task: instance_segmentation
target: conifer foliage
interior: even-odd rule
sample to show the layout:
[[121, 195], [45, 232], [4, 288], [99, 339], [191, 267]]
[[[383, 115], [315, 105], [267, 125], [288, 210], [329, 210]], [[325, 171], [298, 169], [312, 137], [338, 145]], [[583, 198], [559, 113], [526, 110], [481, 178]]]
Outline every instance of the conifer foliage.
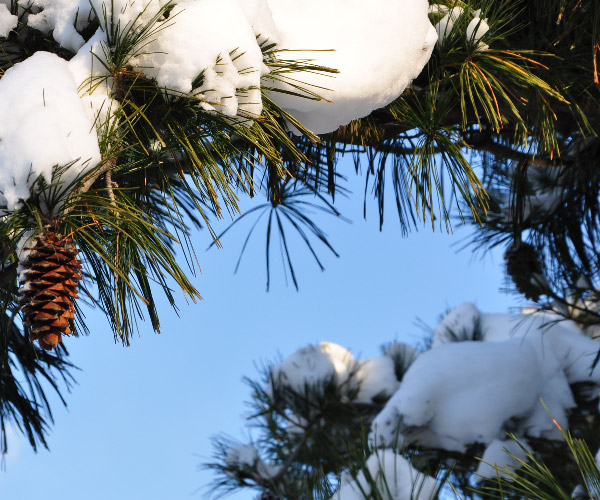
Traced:
[[468, 302], [449, 312], [419, 349], [398, 342], [384, 346], [381, 356], [359, 359], [344, 347], [327, 342], [306, 346], [264, 369], [262, 380], [248, 380], [252, 390], [249, 423], [250, 442], [239, 442], [224, 436], [215, 439], [215, 461], [207, 466], [215, 471], [214, 490], [222, 495], [239, 490], [258, 492], [259, 498], [354, 500], [408, 500], [508, 498], [518, 499], [569, 498], [579, 492], [595, 492], [600, 469], [592, 455], [600, 444], [597, 427], [600, 416], [598, 409], [599, 370], [592, 367], [598, 343], [571, 322], [561, 322], [556, 314], [485, 314]]
[[[482, 227], [474, 242], [481, 248], [505, 243], [510, 273], [520, 291], [544, 306], [593, 327], [597, 322], [598, 240], [598, 168], [600, 8], [594, 0], [372, 0], [368, 2], [337, 0], [0, 0], [0, 329], [1, 341], [0, 428], [8, 418], [23, 426], [33, 444], [42, 443], [47, 424], [38, 411], [44, 377], [58, 391], [54, 369], [69, 379], [61, 335], [88, 332], [77, 301], [93, 303], [104, 311], [116, 338], [128, 346], [140, 318], [147, 316], [155, 332], [161, 330], [155, 295], [161, 293], [174, 305], [174, 284], [193, 302], [201, 296], [188, 277], [198, 268], [190, 231], [204, 228], [207, 245], [219, 242], [210, 222], [227, 214], [238, 215], [240, 196], [265, 197], [265, 203], [247, 213], [267, 214], [267, 280], [272, 235], [278, 234], [294, 284], [298, 286], [285, 231], [297, 232], [320, 267], [318, 244], [335, 252], [322, 229], [311, 220], [308, 210], [315, 207], [336, 217], [335, 195], [345, 192], [337, 162], [344, 154], [354, 156], [357, 172], [365, 172], [365, 193], [373, 193], [382, 224], [390, 184], [403, 230], [425, 223], [450, 229], [451, 209]], [[33, 384], [29, 393], [14, 382], [13, 359]]]

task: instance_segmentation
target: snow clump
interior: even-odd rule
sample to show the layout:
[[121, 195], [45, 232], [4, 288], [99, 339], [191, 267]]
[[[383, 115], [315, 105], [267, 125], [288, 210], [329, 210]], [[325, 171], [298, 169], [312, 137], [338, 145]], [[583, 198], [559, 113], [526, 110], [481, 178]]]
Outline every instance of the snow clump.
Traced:
[[[526, 184], [527, 194], [519, 211], [519, 217], [530, 223], [537, 224], [546, 219], [560, 207], [565, 205], [565, 198], [570, 185], [570, 180], [564, 167], [541, 167], [529, 165], [523, 180]], [[514, 205], [513, 194], [504, 189], [492, 189], [489, 194], [498, 208], [495, 216], [501, 216], [505, 222], [512, 222], [515, 218], [517, 209]], [[508, 167], [506, 173], [507, 179], [517, 175], [519, 163], [514, 160]]]
[[[297, 394], [311, 396], [311, 393], [321, 394], [323, 390], [329, 386], [337, 387], [343, 397], [356, 403], [370, 404], [375, 401], [387, 400], [395, 393], [399, 385], [396, 375], [393, 354], [358, 360], [348, 350], [337, 344], [329, 342], [322, 342], [317, 345], [309, 345], [293, 353], [271, 369], [272, 386], [269, 390], [280, 388], [293, 391]], [[408, 363], [416, 356], [414, 350], [406, 349]]]
[[17, 27], [18, 21], [18, 17], [10, 12], [6, 4], [0, 3], [0, 37], [8, 37], [10, 31]]
[[439, 325], [435, 328], [432, 347], [435, 347], [441, 344], [454, 341], [465, 340], [477, 340], [480, 330], [480, 313], [474, 304], [466, 302], [457, 307], [448, 313]]
[[[78, 31], [83, 29], [89, 22], [92, 16], [92, 7], [89, 1], [85, 2], [69, 0], [36, 0], [31, 2], [39, 12], [35, 13], [30, 13], [27, 17], [27, 24], [31, 27], [37, 29], [46, 34], [52, 33], [53, 37], [57, 43], [68, 50], [75, 52], [84, 45], [85, 41]], [[23, 5], [26, 3], [22, 1], [19, 4]]]
[[366, 479], [364, 471], [360, 471], [355, 478], [346, 473], [342, 476], [339, 489], [332, 500], [363, 500], [367, 498], [380, 498], [384, 500], [431, 500], [436, 497], [436, 493], [438, 489], [438, 484], [436, 480], [415, 470], [405, 458], [388, 449], [378, 451], [370, 456], [365, 464], [370, 476], [375, 482], [377, 493], [372, 490], [371, 483]]
[[270, 81], [269, 85], [297, 93], [296, 83], [325, 99], [313, 100], [278, 92], [271, 92], [271, 98], [315, 133], [330, 132], [387, 104], [397, 97], [420, 72], [428, 60], [437, 38], [437, 33], [429, 21], [426, 0], [374, 0], [367, 5], [359, 0], [244, 0], [176, 0], [167, 19], [158, 19], [157, 15], [168, 2], [163, 0], [88, 0], [26, 0], [34, 12], [24, 18], [29, 25], [53, 36], [65, 48], [76, 53], [86, 45], [79, 32], [97, 15], [101, 16], [100, 29], [106, 42], [105, 19], [115, 18], [122, 33], [138, 29], [146, 23], [155, 21], [151, 36], [132, 65], [172, 91], [190, 94], [193, 81], [203, 72], [203, 82], [197, 92], [205, 109], [214, 109], [230, 116], [259, 116], [262, 108], [261, 78], [267, 74], [259, 44], [269, 41], [285, 51], [279, 57], [301, 63], [306, 62], [340, 71], [334, 75], [326, 73], [302, 73], [291, 76], [295, 82]]
[[237, 475], [236, 472], [241, 471], [245, 472], [251, 470], [261, 477], [268, 480], [276, 476], [281, 470], [279, 466], [273, 466], [265, 463], [260, 457], [256, 448], [252, 445], [239, 445], [231, 447], [227, 450], [225, 460], [228, 470], [227, 475], [236, 479]]
[[[429, 12], [440, 17], [439, 21], [436, 23], [435, 27], [440, 45], [448, 39], [455, 28], [456, 23], [462, 16], [467, 15], [465, 9], [459, 6], [455, 6], [451, 8], [442, 4], [434, 4], [429, 7]], [[490, 29], [486, 19], [481, 19], [481, 10], [479, 9], [473, 12], [472, 17], [466, 28], [465, 38], [476, 47], [476, 51], [484, 51], [490, 47], [480, 40]]]
[[[268, 73], [260, 47], [256, 44], [256, 35], [245, 14], [237, 0], [188, 0], [177, 4], [167, 19], [159, 24], [160, 35], [150, 42], [142, 55], [133, 61], [133, 65], [144, 69], [146, 76], [154, 78], [160, 87], [165, 87], [171, 93], [192, 94], [201, 101], [200, 106], [207, 110], [219, 111], [228, 116], [242, 114], [252, 117], [258, 117], [262, 109], [260, 86], [262, 76]], [[199, 87], [193, 89], [193, 84], [200, 74], [202, 83]]]
[[[600, 368], [591, 369], [598, 349], [597, 342], [584, 335], [575, 324], [550, 314], [514, 315], [478, 314], [472, 303], [461, 306], [442, 323], [450, 323], [454, 328], [461, 327], [468, 331], [474, 319], [480, 321], [481, 341], [442, 342], [443, 337], [437, 337], [438, 342], [432, 349], [420, 355], [407, 371], [398, 390], [373, 422], [371, 438], [376, 445], [391, 446], [405, 442], [417, 443], [424, 446], [462, 452], [471, 444], [478, 443], [489, 445], [497, 440], [504, 441], [507, 431], [522, 437], [561, 439], [561, 434], [556, 424], [567, 429], [567, 414], [576, 404], [569, 385], [578, 382], [590, 382], [600, 386]], [[554, 420], [550, 417], [540, 400], [544, 402]]]
[[258, 452], [254, 446], [250, 445], [240, 445], [236, 446], [233, 446], [228, 449], [226, 455], [226, 466], [234, 468], [250, 468], [254, 467], [259, 459]]
[[[316, 134], [330, 132], [354, 119], [363, 117], [393, 101], [421, 71], [429, 59], [438, 37], [428, 18], [428, 2], [424, 0], [325, 0], [268, 0], [275, 24], [280, 32], [279, 46], [292, 50], [281, 57], [300, 61], [307, 60], [315, 64], [338, 70], [340, 74], [313, 73], [294, 76], [300, 83], [324, 98], [326, 102], [306, 99], [284, 94], [272, 93], [273, 99]], [[282, 88], [292, 92], [297, 90], [283, 83]]]
[[49, 184], [54, 181], [54, 167], [71, 165], [62, 176], [61, 181], [67, 185], [86, 170], [98, 164], [101, 160], [96, 131], [92, 122], [86, 114], [75, 82], [66, 61], [55, 55], [45, 52], [37, 52], [25, 61], [8, 70], [0, 80], [0, 171], [0, 207], [4, 206], [8, 212], [15, 210], [29, 197], [31, 188], [40, 176]]
[[274, 385], [285, 387], [299, 394], [303, 394], [312, 390], [319, 391], [331, 383], [347, 392], [355, 385], [352, 375], [357, 371], [358, 365], [353, 355], [346, 349], [336, 344], [329, 342], [322, 342], [317, 345], [309, 345], [297, 351], [272, 368], [271, 373], [271, 378]]
[[521, 466], [519, 461], [523, 462], [527, 460], [527, 452], [525, 448], [526, 442], [522, 439], [518, 442], [511, 439], [502, 441], [497, 439], [489, 444], [485, 450], [480, 462], [475, 473], [482, 479], [493, 479], [499, 476], [510, 479], [510, 472], [515, 469]]
[[394, 362], [391, 357], [385, 356], [370, 358], [361, 361], [356, 376], [360, 388], [354, 402], [363, 403], [370, 403], [375, 400], [386, 400], [394, 394], [398, 388], [399, 384], [398, 380], [396, 379]]

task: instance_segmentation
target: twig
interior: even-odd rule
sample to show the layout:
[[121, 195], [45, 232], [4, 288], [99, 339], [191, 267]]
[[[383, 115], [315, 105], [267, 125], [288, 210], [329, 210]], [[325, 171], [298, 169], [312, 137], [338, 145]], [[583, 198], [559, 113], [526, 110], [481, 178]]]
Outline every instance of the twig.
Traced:
[[107, 189], [109, 198], [111, 201], [113, 205], [116, 209], [116, 200], [113, 189], [114, 183], [113, 185], [112, 178], [112, 173], [111, 169], [107, 170], [105, 176]]

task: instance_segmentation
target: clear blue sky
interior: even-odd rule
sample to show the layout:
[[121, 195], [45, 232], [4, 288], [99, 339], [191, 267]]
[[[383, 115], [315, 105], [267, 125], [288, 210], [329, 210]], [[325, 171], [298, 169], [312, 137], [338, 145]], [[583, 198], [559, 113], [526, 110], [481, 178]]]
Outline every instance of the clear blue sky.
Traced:
[[[232, 273], [248, 226], [243, 226], [223, 239], [224, 249], [204, 252], [209, 242], [207, 231], [194, 235], [203, 273], [193, 280], [205, 299], [200, 303], [188, 305], [181, 299], [179, 317], [165, 304], [160, 308], [163, 334], [153, 335], [149, 324], [141, 324], [141, 334], [128, 349], [117, 345], [101, 313], [86, 310], [91, 336], [66, 339], [73, 362], [83, 370], [75, 375], [79, 383], [67, 397], [68, 410], [55, 404], [55, 422], [48, 439], [50, 450], [33, 453], [24, 439], [12, 438], [4, 472], [0, 472], [0, 499], [7, 500], [183, 500], [204, 498], [212, 475], [196, 468], [212, 455], [210, 437], [223, 431], [241, 440], [247, 433], [243, 425], [249, 391], [241, 377], [258, 375], [256, 366], [310, 343], [327, 340], [347, 346], [358, 356], [378, 355], [380, 345], [396, 339], [415, 344], [423, 332], [414, 322], [418, 318], [435, 327], [437, 317], [448, 308], [470, 300], [485, 312], [503, 312], [517, 304], [514, 298], [498, 291], [504, 285], [502, 254], [474, 255], [471, 247], [458, 253], [456, 243], [467, 236], [466, 228], [449, 236], [426, 227], [403, 238], [391, 211], [380, 234], [374, 203], [368, 221], [362, 220], [362, 179], [355, 179], [349, 161], [340, 167], [347, 170], [354, 196], [337, 204], [352, 224], [329, 218], [318, 217], [340, 255], [339, 260], [323, 252], [326, 271], [321, 273], [303, 246], [294, 244], [301, 291], [284, 285], [279, 257], [273, 261], [275, 274], [270, 293], [265, 292], [264, 225], [258, 228], [237, 276]], [[228, 497], [239, 500], [253, 498], [247, 494]]]

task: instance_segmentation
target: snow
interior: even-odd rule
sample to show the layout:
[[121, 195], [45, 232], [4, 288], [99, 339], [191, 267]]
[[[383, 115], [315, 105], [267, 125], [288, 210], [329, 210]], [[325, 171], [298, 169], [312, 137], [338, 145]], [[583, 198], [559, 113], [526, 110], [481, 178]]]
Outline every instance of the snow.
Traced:
[[464, 10], [462, 7], [456, 6], [449, 9], [445, 6], [438, 4], [430, 6], [430, 11], [443, 14], [443, 16], [438, 23], [436, 23], [435, 27], [440, 44], [443, 44], [453, 30], [455, 24], [459, 17], [463, 14]]
[[[375, 0], [366, 4], [359, 0], [304, 0], [300, 2], [288, 0], [182, 0], [175, 3], [168, 19], [159, 21], [148, 44], [141, 48], [133, 64], [172, 92], [195, 93], [204, 109], [219, 111], [228, 116], [257, 117], [262, 111], [261, 78], [267, 74], [259, 44], [268, 40], [287, 50], [281, 57], [300, 61], [308, 59], [319, 65], [339, 70], [337, 75], [301, 73], [290, 75], [325, 99], [318, 101], [273, 92], [273, 99], [315, 133], [330, 132], [354, 119], [364, 116], [394, 100], [420, 72], [429, 58], [438, 36], [427, 18], [427, 0]], [[113, 16], [121, 31], [134, 30], [155, 19], [167, 0], [92, 0], [91, 4], [86, 0], [33, 0], [32, 5], [41, 11], [26, 17], [29, 25], [51, 35], [64, 47], [76, 53], [85, 45], [78, 31], [97, 13], [106, 32], [105, 20]], [[203, 73], [203, 84], [194, 90], [192, 82]], [[293, 89], [287, 84], [281, 84], [284, 90]]]
[[[84, 44], [84, 40], [77, 30], [86, 26], [92, 16], [92, 10], [89, 0], [33, 0], [32, 4], [36, 7], [43, 10], [37, 13], [28, 15], [27, 20], [28, 25], [45, 33], [52, 33], [54, 39], [62, 46], [70, 51], [75, 52]], [[25, 3], [21, 0], [21, 4]]]
[[[261, 77], [268, 72], [254, 32], [245, 13], [236, 0], [197, 0], [177, 3], [167, 20], [159, 26], [160, 32], [147, 47], [144, 54], [132, 61], [133, 65], [143, 69], [146, 75], [157, 80], [158, 85], [176, 93], [193, 94], [200, 100], [203, 108], [209, 110], [217, 110], [228, 116], [235, 116], [240, 113], [245, 116], [258, 117], [262, 110], [262, 99], [260, 91]], [[193, 88], [193, 81], [203, 72], [203, 83], [199, 88]]]
[[[539, 222], [559, 208], [564, 202], [567, 179], [564, 167], [554, 167], [530, 165], [527, 169], [526, 178], [528, 195], [523, 204], [521, 216], [525, 222], [529, 220]], [[508, 222], [512, 221], [516, 215], [511, 194], [505, 190], [491, 189], [490, 194], [499, 208], [499, 214]], [[520, 163], [514, 161], [508, 166], [507, 173], [508, 178], [515, 175]], [[569, 157], [570, 147], [564, 155]]]
[[476, 473], [481, 479], [492, 479], [497, 477], [510, 478], [509, 472], [520, 467], [521, 462], [527, 461], [527, 453], [524, 448], [527, 443], [523, 440], [516, 441], [511, 439], [502, 441], [497, 439], [489, 444], [485, 451], [477, 468]]
[[[441, 4], [434, 4], [429, 7], [429, 12], [441, 17], [435, 26], [439, 42], [442, 46], [452, 33], [458, 20], [466, 14], [466, 10], [459, 6], [455, 6], [451, 8]], [[481, 19], [481, 10], [479, 9], [473, 12], [472, 18], [467, 26], [465, 36], [468, 41], [474, 46], [476, 51], [485, 51], [490, 47], [479, 40], [490, 30], [487, 19]]]
[[75, 80], [88, 119], [95, 124], [98, 131], [102, 134], [104, 127], [110, 127], [119, 104], [113, 97], [113, 92], [107, 76], [105, 51], [106, 35], [100, 27], [96, 32], [69, 62], [69, 68]]
[[467, 27], [466, 34], [467, 39], [471, 41], [472, 43], [477, 44], [477, 50], [482, 51], [486, 50], [490, 47], [480, 41], [483, 36], [488, 32], [490, 28], [487, 22], [487, 19], [480, 19], [481, 10], [479, 9], [475, 11], [473, 19], [470, 22]]
[[18, 21], [18, 17], [10, 12], [7, 5], [0, 3], [0, 37], [8, 37], [10, 31], [17, 27]]
[[[376, 400], [386, 400], [394, 394], [400, 384], [396, 377], [394, 360], [388, 355], [360, 360], [356, 360], [350, 351], [337, 344], [326, 342], [322, 342], [317, 345], [309, 345], [299, 350], [287, 357], [279, 364], [272, 368], [271, 373], [273, 384], [283, 386], [299, 394], [304, 394], [308, 391], [319, 391], [329, 384], [333, 383], [338, 387], [342, 395], [357, 403], [369, 404]], [[409, 359], [413, 359], [410, 350], [406, 349], [409, 354]]]
[[389, 356], [381, 356], [360, 361], [359, 368], [356, 374], [356, 378], [359, 384], [359, 391], [354, 401], [360, 403], [370, 403], [374, 400], [381, 399], [386, 400], [394, 394], [398, 388], [399, 384], [395, 374], [395, 370], [394, 361]]
[[328, 342], [322, 342], [317, 345], [309, 345], [297, 351], [272, 368], [271, 375], [274, 384], [281, 384], [300, 394], [304, 394], [308, 390], [318, 390], [328, 384], [334, 383], [346, 392], [356, 388], [351, 376], [358, 368], [355, 358], [348, 350], [336, 344]]
[[275, 25], [271, 9], [269, 5], [269, 0], [238, 0], [239, 6], [244, 10], [245, 14], [257, 37], [257, 41], [259, 45], [266, 43], [279, 43], [278, 29]]
[[468, 341], [444, 345], [422, 354], [409, 369], [402, 382], [401, 387], [374, 421], [373, 426], [377, 441], [392, 447], [396, 443], [398, 426], [402, 420], [401, 432], [405, 440], [427, 446], [463, 452], [469, 444], [480, 442], [488, 443], [504, 434], [504, 425], [510, 418], [517, 417], [523, 418], [532, 412], [542, 391], [540, 380], [541, 374], [533, 349], [521, 349], [519, 341], [511, 341], [498, 345]]
[[132, 30], [136, 30], [152, 22], [160, 15], [161, 11], [169, 2], [169, 0], [75, 0], [80, 2], [91, 3], [94, 12], [100, 16], [101, 24], [105, 29], [107, 28], [105, 20], [109, 22], [112, 19], [122, 33]]
[[561, 427], [566, 428], [568, 411], [576, 405], [569, 384], [585, 381], [600, 384], [600, 369], [590, 370], [598, 348], [598, 343], [584, 335], [572, 322], [561, 321], [551, 314], [505, 315], [478, 314], [474, 305], [464, 304], [449, 314], [442, 324], [468, 330], [472, 321], [479, 320], [482, 340], [440, 343], [418, 357], [406, 373], [398, 390], [373, 422], [371, 438], [376, 445], [390, 446], [407, 441], [427, 446], [462, 452], [472, 443], [488, 444], [503, 439], [508, 431], [523, 436], [560, 439], [561, 434], [540, 400], [544, 402], [553, 418]]
[[[325, 99], [312, 100], [272, 91], [271, 97], [315, 133], [329, 132], [394, 100], [420, 72], [428, 60], [438, 36], [428, 20], [427, 0], [302, 0], [181, 0], [170, 3], [164, 0], [28, 0], [17, 4], [24, 23], [54, 38], [57, 43], [74, 54], [68, 63], [55, 55], [37, 53], [7, 72], [1, 81], [0, 159], [3, 175], [0, 181], [0, 205], [6, 213], [15, 210], [30, 196], [33, 183], [40, 174], [47, 182], [57, 181], [55, 167], [75, 163], [60, 179], [64, 188], [79, 175], [101, 161], [97, 135], [104, 136], [118, 123], [119, 93], [108, 67], [115, 31], [122, 34], [140, 33], [149, 26], [149, 34], [132, 51], [128, 60], [118, 62], [156, 81], [168, 96], [188, 95], [205, 111], [221, 113], [247, 125], [262, 114], [262, 90], [273, 83], [260, 46], [268, 40], [284, 50], [280, 57], [297, 61], [311, 59], [316, 64], [340, 70], [336, 76], [305, 72], [289, 74]], [[16, 27], [16, 17], [9, 12], [7, 0], [0, 0], [0, 37]], [[100, 26], [86, 43], [81, 33], [96, 16]], [[290, 90], [289, 83], [280, 83], [280, 90]], [[162, 9], [168, 5], [171, 9], [165, 19]]]
[[225, 459], [226, 466], [231, 470], [226, 473], [231, 477], [236, 478], [237, 476], [235, 472], [239, 470], [246, 471], [251, 470], [256, 474], [261, 477], [268, 480], [276, 476], [281, 469], [279, 466], [273, 466], [265, 463], [260, 457], [256, 448], [252, 445], [239, 445], [230, 447], [227, 451]]
[[436, 328], [434, 334], [432, 348], [441, 344], [458, 340], [473, 340], [479, 327], [481, 314], [474, 304], [466, 302], [450, 311]]
[[[285, 58], [301, 61], [308, 60], [316, 64], [338, 70], [339, 74], [334, 75], [317, 73], [293, 75], [297, 79], [327, 101], [315, 101], [273, 92], [273, 99], [315, 133], [329, 132], [392, 102], [421, 71], [428, 60], [437, 38], [436, 33], [428, 18], [428, 4], [426, 0], [315, 0], [268, 0], [280, 37], [279, 46], [294, 51], [283, 54]], [[295, 91], [291, 86], [283, 85], [283, 89]]]
[[30, 280], [26, 280], [26, 269], [21, 264], [26, 261], [30, 254], [32, 248], [36, 242], [34, 238], [36, 233], [32, 229], [22, 234], [17, 244], [16, 254], [18, 259], [18, 264], [17, 271], [19, 283], [26, 283], [21, 289], [21, 293], [28, 291], [31, 286]]
[[3, 174], [0, 178], [0, 206], [5, 205], [8, 211], [16, 210], [30, 195], [30, 191], [36, 179], [41, 176], [50, 184], [56, 166], [72, 165], [59, 179], [66, 185], [87, 169], [96, 165], [101, 160], [96, 132], [91, 121], [87, 117], [77, 91], [77, 86], [69, 70], [68, 63], [57, 56], [46, 52], [37, 52], [31, 57], [9, 69], [0, 80], [0, 169]]
[[333, 500], [363, 500], [367, 498], [380, 498], [384, 500], [430, 500], [435, 498], [438, 485], [435, 479], [417, 472], [406, 459], [390, 450], [380, 450], [369, 457], [365, 465], [374, 481], [378, 495], [373, 491], [371, 483], [367, 480], [364, 472], [360, 471], [356, 478], [352, 478], [348, 473], [343, 474], [338, 492], [333, 496]]
[[226, 466], [234, 468], [253, 468], [259, 459], [258, 452], [254, 446], [250, 445], [239, 445], [228, 448], [226, 455]]

